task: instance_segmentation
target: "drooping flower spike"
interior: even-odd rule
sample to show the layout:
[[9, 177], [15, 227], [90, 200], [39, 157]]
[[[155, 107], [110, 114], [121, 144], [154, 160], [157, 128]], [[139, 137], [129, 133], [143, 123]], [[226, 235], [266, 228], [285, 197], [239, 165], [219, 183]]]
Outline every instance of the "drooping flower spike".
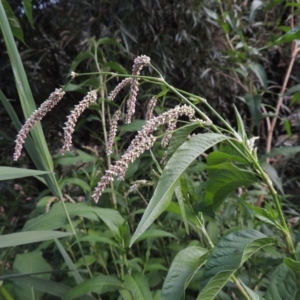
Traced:
[[13, 157], [14, 161], [17, 161], [21, 154], [22, 149], [26, 138], [30, 131], [37, 122], [42, 120], [42, 119], [63, 97], [65, 93], [60, 87], [59, 89], [55, 89], [55, 91], [54, 92], [50, 94], [49, 98], [44, 102], [41, 105], [38, 109], [34, 111], [30, 118], [25, 122], [18, 134], [15, 143], [15, 151]]

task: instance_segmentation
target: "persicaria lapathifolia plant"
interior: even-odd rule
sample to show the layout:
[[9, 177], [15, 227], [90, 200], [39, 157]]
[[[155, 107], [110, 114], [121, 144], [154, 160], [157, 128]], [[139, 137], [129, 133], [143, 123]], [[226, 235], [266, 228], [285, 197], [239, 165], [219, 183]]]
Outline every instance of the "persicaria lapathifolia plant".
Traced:
[[[174, 191], [180, 203], [180, 211], [186, 228], [191, 224], [201, 231], [211, 249], [193, 248], [193, 254], [189, 253], [189, 249], [184, 249], [187, 253], [178, 253], [180, 268], [176, 264], [176, 258], [171, 266], [162, 290], [162, 299], [176, 299], [181, 296], [176, 294], [178, 282], [173, 278], [180, 278], [183, 280], [181, 292], [182, 294], [186, 285], [200, 267], [205, 264], [198, 299], [213, 299], [228, 281], [232, 280], [245, 299], [252, 299], [256, 294], [244, 285], [235, 275], [237, 271], [249, 257], [261, 248], [275, 243], [277, 237], [269, 237], [256, 230], [242, 230], [234, 232], [223, 238], [214, 246], [205, 228], [204, 220], [201, 213], [194, 211], [194, 200], [199, 206], [200, 212], [212, 214], [218, 213], [227, 198], [239, 188], [246, 192], [246, 186], [259, 183], [268, 188], [271, 200], [266, 209], [255, 207], [239, 197], [241, 204], [256, 217], [272, 226], [283, 234], [286, 244], [286, 250], [289, 257], [280, 271], [290, 277], [290, 270], [299, 270], [299, 263], [296, 256], [293, 240], [285, 219], [277, 193], [270, 178], [263, 169], [258, 159], [254, 143], [257, 137], [248, 138], [241, 117], [234, 106], [237, 122], [237, 131], [218, 114], [205, 99], [173, 87], [166, 82], [158, 70], [151, 64], [149, 56], [141, 55], [134, 60], [132, 75], [128, 76], [107, 72], [98, 72], [114, 76], [126, 76], [107, 97], [111, 102], [125, 86], [131, 86], [126, 106], [125, 123], [130, 123], [134, 115], [140, 81], [145, 80], [164, 87], [164, 96], [169, 92], [176, 95], [184, 103], [155, 117], [153, 111], [160, 94], [151, 98], [147, 107], [146, 122], [142, 129], [138, 132], [120, 159], [108, 167], [93, 193], [92, 197], [96, 203], [106, 187], [115, 177], [124, 180], [125, 173], [130, 163], [134, 161], [143, 153], [153, 147], [156, 140], [160, 138], [162, 147], [168, 147], [176, 130], [176, 125], [179, 117], [186, 116], [194, 127], [188, 132], [188, 126], [183, 127], [185, 135], [178, 135], [181, 140], [168, 157], [168, 161], [161, 175], [154, 193], [130, 242], [131, 246], [170, 204]], [[201, 200], [187, 190], [187, 186], [181, 184], [181, 179], [190, 164], [206, 151], [216, 145], [220, 144], [219, 150], [210, 152], [207, 156], [207, 171], [209, 178], [205, 184], [205, 195]], [[23, 143], [30, 130], [63, 96], [64, 90], [60, 89], [52, 93], [49, 98], [32, 116], [25, 124], [17, 136], [14, 158], [16, 161], [20, 155]], [[72, 136], [78, 117], [93, 103], [97, 102], [97, 90], [93, 90], [86, 95], [70, 114], [64, 128], [64, 142], [62, 153], [68, 151], [72, 143]], [[110, 131], [107, 141], [106, 152], [109, 156], [113, 151], [113, 144], [122, 110], [118, 109], [112, 116], [110, 124]], [[195, 103], [201, 103], [224, 127], [216, 126], [210, 119]], [[140, 75], [142, 67], [150, 66], [158, 75], [158, 77]], [[177, 272], [186, 263], [187, 269], [187, 277], [182, 279]], [[155, 131], [164, 124], [167, 128], [162, 137], [155, 136]], [[194, 134], [188, 139], [189, 134], [197, 127], [204, 127], [205, 133]], [[186, 205], [195, 217], [188, 220], [185, 210]], [[298, 287], [292, 286], [293, 292]], [[195, 265], [194, 270], [189, 267]], [[192, 257], [193, 263], [189, 261]]]

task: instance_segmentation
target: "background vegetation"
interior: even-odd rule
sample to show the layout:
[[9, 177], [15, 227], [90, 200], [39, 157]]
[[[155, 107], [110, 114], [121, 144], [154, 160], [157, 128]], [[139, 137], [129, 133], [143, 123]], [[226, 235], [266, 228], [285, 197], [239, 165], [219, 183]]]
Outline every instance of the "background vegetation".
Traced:
[[[169, 271], [182, 267], [179, 262], [186, 262], [186, 277], [180, 280], [186, 285], [185, 299], [197, 299], [203, 280], [205, 251], [211, 248], [211, 244], [222, 245], [223, 237], [245, 229], [252, 229], [262, 233], [268, 238], [276, 237], [277, 242], [260, 250], [240, 268], [236, 275], [255, 293], [248, 293], [249, 299], [298, 299], [296, 293], [299, 276], [298, 254], [299, 228], [299, 105], [300, 92], [299, 77], [299, 3], [291, 1], [126, 1], [12, 1], [1, 0], [3, 10], [1, 17], [0, 60], [1, 114], [0, 125], [1, 181], [0, 185], [1, 259], [1, 298], [6, 299], [52, 299], [82, 295], [87, 298], [110, 299], [160, 299], [162, 293], [166, 299], [175, 299], [163, 292]], [[122, 78], [98, 73], [102, 71], [130, 75], [134, 58], [139, 55], [149, 55], [152, 64], [172, 86], [207, 99], [209, 104], [234, 128], [241, 130], [236, 121], [235, 103], [247, 138], [260, 136], [256, 142], [258, 157], [261, 165], [273, 181], [295, 248], [295, 253], [291, 253], [279, 228], [274, 225], [279, 213], [272, 218], [267, 214], [277, 209], [268, 190], [258, 182], [234, 188], [216, 215], [204, 212], [201, 203], [205, 197], [206, 185], [212, 175], [208, 170], [206, 156], [211, 150], [194, 161], [181, 179], [183, 197], [187, 216], [182, 215], [181, 205], [174, 201], [130, 249], [129, 243], [158, 184], [160, 171], [158, 166], [165, 155], [158, 143], [130, 165], [123, 182], [115, 181], [105, 192], [96, 207], [91, 198], [94, 188], [109, 165], [120, 158], [135, 135], [142, 127], [148, 100], [154, 95], [161, 94], [155, 110], [156, 116], [175, 106], [183, 100], [173, 90], [168, 93], [148, 80], [141, 84], [134, 123], [127, 125], [120, 125], [112, 157], [106, 157], [105, 150], [111, 116], [128, 95], [128, 90], [123, 90], [113, 103], [107, 101], [108, 94]], [[34, 129], [18, 162], [13, 162], [14, 140], [20, 126], [54, 89], [64, 85], [66, 94], [61, 103]], [[74, 132], [72, 150], [62, 157], [60, 150], [63, 140], [63, 128], [68, 114], [90, 89], [98, 88], [100, 83], [99, 101], [81, 116]], [[218, 299], [243, 299], [242, 289], [231, 280], [214, 297]], [[215, 125], [224, 127], [224, 123], [197, 99], [190, 95], [189, 100], [210, 117]], [[78, 76], [68, 85], [71, 70], [88, 76]], [[153, 68], [148, 68], [142, 74], [157, 76]], [[281, 281], [290, 288], [287, 295], [279, 285]], [[183, 142], [195, 127], [183, 131]], [[17, 48], [9, 37], [9, 28], [12, 32]], [[8, 16], [9, 27], [4, 22], [3, 12]], [[182, 293], [171, 289], [180, 298]], [[182, 118], [181, 125], [185, 124], [188, 119]], [[198, 127], [194, 133], [204, 133]], [[178, 190], [174, 199], [181, 198]], [[58, 201], [64, 196], [66, 203]]]

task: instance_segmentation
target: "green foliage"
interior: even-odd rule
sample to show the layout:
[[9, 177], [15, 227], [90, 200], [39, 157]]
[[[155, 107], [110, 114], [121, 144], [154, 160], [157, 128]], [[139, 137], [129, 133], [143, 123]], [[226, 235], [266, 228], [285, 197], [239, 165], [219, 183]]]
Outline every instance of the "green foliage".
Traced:
[[[10, 97], [6, 86], [0, 93], [1, 102], [16, 131], [20, 130], [23, 115], [27, 120], [36, 108], [33, 91], [49, 90], [52, 86], [62, 86], [69, 101], [47, 123], [57, 128], [63, 127], [59, 117], [69, 115], [69, 105], [85, 96], [87, 92], [95, 89], [98, 99], [77, 121], [73, 138], [73, 149], [64, 155], [56, 154], [61, 137], [52, 138], [49, 128], [38, 123], [31, 129], [24, 145], [29, 156], [23, 156], [18, 168], [3, 159], [0, 171], [3, 205], [1, 209], [0, 264], [0, 295], [5, 299], [50, 299], [54, 296], [66, 299], [242, 299], [298, 299], [300, 269], [297, 228], [299, 214], [297, 207], [289, 205], [286, 189], [288, 182], [297, 187], [297, 178], [287, 179], [271, 158], [294, 158], [300, 147], [272, 148], [272, 140], [284, 126], [289, 137], [296, 133], [295, 121], [283, 114], [297, 105], [299, 90], [295, 60], [298, 50], [299, 26], [292, 28], [300, 6], [293, 3], [253, 1], [250, 7], [228, 1], [210, 2], [180, 1], [174, 6], [167, 1], [126, 2], [115, 1], [65, 2], [23, 0], [22, 10], [16, 2], [0, 1], [0, 25], [8, 55], [6, 65], [12, 67], [17, 96]], [[290, 42], [293, 53], [284, 80], [275, 77], [283, 71], [270, 64], [269, 52], [276, 46], [286, 55]], [[121, 124], [130, 108], [129, 100], [139, 92], [133, 123]], [[110, 101], [109, 93], [122, 79], [131, 77], [130, 85], [119, 92], [114, 101]], [[145, 64], [130, 66], [134, 53], [144, 53], [152, 59]], [[148, 102], [154, 95], [158, 101], [151, 120], [145, 120]], [[112, 116], [118, 108], [122, 111], [115, 129], [116, 136], [111, 136]], [[93, 203], [94, 193], [104, 185], [98, 205]], [[107, 155], [104, 148], [113, 143], [112, 154]], [[283, 126], [272, 127], [278, 117]], [[288, 17], [281, 12], [283, 7], [291, 12]], [[31, 35], [22, 35], [35, 28], [39, 29]], [[20, 107], [8, 98], [19, 99]], [[256, 147], [257, 136], [263, 141]], [[53, 59], [58, 75], [53, 73]], [[60, 7], [62, 13], [51, 13]], [[70, 22], [70, 30], [62, 25]], [[36, 74], [52, 74], [45, 78]], [[23, 42], [16, 45], [14, 37]], [[291, 99], [289, 109], [284, 105]], [[38, 66], [36, 73], [29, 69]], [[284, 21], [291, 20], [290, 26]]]

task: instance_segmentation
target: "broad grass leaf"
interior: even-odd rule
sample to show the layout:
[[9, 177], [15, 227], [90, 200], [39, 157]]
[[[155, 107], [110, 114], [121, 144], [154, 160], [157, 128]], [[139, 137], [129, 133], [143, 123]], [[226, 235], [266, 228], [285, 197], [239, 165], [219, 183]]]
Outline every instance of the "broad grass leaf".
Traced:
[[214, 145], [230, 138], [224, 135], [212, 133], [205, 133], [203, 134], [199, 134], [193, 137], [181, 145], [172, 156], [164, 169], [160, 179], [153, 195], [134, 234], [131, 239], [130, 244], [131, 246], [137, 239], [154, 221], [169, 205], [179, 178], [186, 170], [191, 163], [202, 153]]
[[[38, 291], [46, 293], [46, 294], [56, 296], [61, 298], [65, 296], [71, 289], [72, 288], [68, 286], [58, 282], [56, 282], [49, 280], [30, 276], [15, 278], [10, 279], [13, 281], [26, 286], [31, 287]], [[76, 298], [78, 300], [91, 300], [96, 299], [90, 296], [86, 295]]]
[[38, 242], [60, 238], [64, 237], [71, 236], [74, 234], [72, 233], [53, 231], [29, 231], [27, 232], [21, 232], [9, 234], [4, 235], [0, 236], [0, 248], [10, 247], [27, 244]]
[[78, 297], [86, 294], [92, 292], [99, 294], [102, 294], [108, 292], [112, 292], [117, 290], [124, 289], [124, 287], [121, 281], [120, 281], [116, 278], [112, 276], [99, 275], [91, 279], [86, 280], [82, 283], [73, 288], [65, 295], [64, 300], [74, 299]]
[[206, 249], [200, 247], [192, 246], [180, 251], [175, 257], [171, 265], [166, 278], [163, 285], [161, 297], [161, 300], [178, 300], [182, 299], [185, 289], [193, 276], [206, 261], [209, 253]]
[[36, 170], [26, 169], [11, 167], [0, 167], [0, 181], [26, 177], [33, 176], [37, 176], [47, 174], [51, 172], [49, 171], [42, 171]]
[[124, 285], [130, 292], [133, 298], [134, 299], [153, 300], [150, 290], [149, 286], [144, 274], [141, 273], [136, 271], [131, 274], [133, 275], [126, 275], [124, 279]]
[[200, 287], [200, 293], [197, 299], [200, 300], [213, 300], [218, 293], [230, 278], [242, 265], [253, 254], [258, 250], [264, 247], [275, 243], [275, 238], [270, 238], [259, 232], [254, 230], [242, 230], [228, 235], [220, 240], [220, 241], [213, 250], [211, 255], [208, 259], [204, 269], [203, 280]]
[[288, 257], [285, 257], [284, 259], [284, 263], [292, 270], [298, 275], [300, 275], [300, 263], [299, 261], [295, 261], [295, 260]]
[[67, 252], [63, 246], [60, 242], [60, 241], [56, 239], [55, 241], [58, 248], [62, 256], [63, 257], [66, 264], [69, 268], [70, 272], [71, 271], [74, 278], [77, 284], [79, 284], [83, 282], [84, 281], [77, 269], [75, 265]]
[[[36, 252], [30, 252], [22, 254], [18, 254], [15, 259], [13, 266], [13, 270], [21, 274], [24, 273], [46, 272], [48, 271], [49, 273], [42, 274], [34, 276], [41, 278], [46, 280], [50, 278], [50, 272], [52, 269], [50, 265], [46, 262], [42, 256], [42, 252], [34, 251]], [[27, 286], [21, 283], [16, 281], [14, 284], [14, 293], [17, 299], [27, 300], [36, 299], [36, 300], [41, 299], [44, 293], [36, 290], [36, 289]]]
[[[27, 120], [36, 109], [36, 107], [24, 68], [15, 42], [5, 13], [1, 1], [0, 3], [0, 25], [10, 61], [12, 66], [16, 84], [23, 112]], [[53, 171], [53, 164], [51, 156], [45, 140], [44, 134], [40, 123], [38, 123], [32, 128], [30, 133], [31, 137], [26, 139], [25, 147], [38, 170]], [[13, 122], [14, 125], [19, 132], [21, 126], [20, 122], [13, 108], [2, 92], [0, 92], [0, 97], [3, 104]], [[45, 175], [45, 180], [49, 188], [55, 196], [61, 198], [61, 192], [59, 188], [54, 174], [52, 173]]]
[[[66, 207], [71, 218], [75, 216], [80, 216], [91, 220], [98, 221], [100, 217], [100, 219], [106, 224], [113, 234], [118, 235], [119, 233], [119, 228], [124, 222], [123, 218], [118, 211], [111, 209], [101, 208], [89, 206], [84, 203], [79, 203], [75, 204], [65, 203]], [[48, 213], [41, 215], [28, 221], [24, 226], [23, 231], [40, 230], [54, 230], [62, 227], [68, 223], [67, 217], [60, 202], [53, 205]]]
[[284, 264], [280, 264], [275, 270], [272, 275], [270, 284], [269, 285], [268, 289], [265, 295], [266, 300], [287, 300], [287, 299], [291, 300], [296, 299], [297, 290], [297, 286], [296, 277], [294, 273], [288, 266]]

